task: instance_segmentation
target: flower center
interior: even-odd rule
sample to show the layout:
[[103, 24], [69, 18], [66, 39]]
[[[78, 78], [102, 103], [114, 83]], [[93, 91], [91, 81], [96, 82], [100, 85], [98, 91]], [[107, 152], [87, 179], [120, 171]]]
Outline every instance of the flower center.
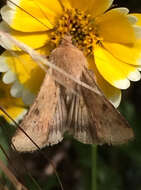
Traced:
[[67, 34], [72, 36], [72, 43], [81, 50], [82, 50], [85, 55], [88, 55], [93, 53], [94, 47], [97, 43], [99, 43], [101, 39], [100, 39], [97, 31], [97, 27], [95, 23], [93, 18], [88, 14], [87, 14], [84, 12], [77, 9], [71, 9], [65, 11], [64, 15], [61, 16], [55, 28], [51, 33], [51, 42], [56, 45], [54, 46], [56, 47], [58, 46], [62, 38]]

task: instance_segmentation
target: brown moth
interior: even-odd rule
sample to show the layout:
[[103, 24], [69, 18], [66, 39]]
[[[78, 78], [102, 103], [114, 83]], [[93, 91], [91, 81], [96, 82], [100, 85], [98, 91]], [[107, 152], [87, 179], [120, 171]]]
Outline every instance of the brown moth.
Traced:
[[[54, 145], [61, 141], [65, 132], [69, 133], [76, 139], [81, 142], [91, 144], [99, 144], [101, 145], [106, 143], [115, 145], [122, 144], [133, 138], [133, 132], [124, 118], [105, 97], [96, 84], [93, 73], [86, 68], [87, 61], [84, 55], [79, 49], [72, 45], [70, 36], [66, 36], [58, 48], [53, 51], [50, 56], [49, 61], [62, 69], [69, 74], [70, 74], [75, 78], [83, 82], [92, 87], [94, 91], [86, 88], [76, 83], [70, 79], [56, 71], [50, 68], [46, 75], [38, 95], [26, 116], [24, 118], [20, 125], [20, 126], [37, 145], [41, 148], [47, 145]], [[32, 151], [37, 149], [36, 145], [19, 129], [17, 129], [16, 133], [12, 139], [12, 142], [18, 151]]]

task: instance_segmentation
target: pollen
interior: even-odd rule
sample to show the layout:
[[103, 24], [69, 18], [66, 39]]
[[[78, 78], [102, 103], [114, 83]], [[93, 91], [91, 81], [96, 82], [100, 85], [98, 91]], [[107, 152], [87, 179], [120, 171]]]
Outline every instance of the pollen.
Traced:
[[60, 18], [54, 29], [51, 33], [51, 41], [55, 46], [56, 47], [58, 46], [62, 38], [67, 34], [67, 35], [71, 35], [72, 39], [72, 43], [81, 50], [83, 51], [83, 52], [86, 56], [92, 54], [94, 50], [94, 48], [101, 40], [98, 34], [98, 29], [93, 18], [88, 14], [87, 14], [84, 12], [77, 9], [72, 9], [70, 10], [66, 10], [62, 16]]

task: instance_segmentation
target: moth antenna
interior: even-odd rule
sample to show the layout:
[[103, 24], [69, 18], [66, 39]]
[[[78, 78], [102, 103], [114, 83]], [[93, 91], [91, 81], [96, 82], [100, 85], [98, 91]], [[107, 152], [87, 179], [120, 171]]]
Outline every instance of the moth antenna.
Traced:
[[[41, 149], [32, 139], [19, 125], [5, 110], [2, 106], [0, 106], [0, 110], [15, 124], [19, 130], [21, 130], [30, 140], [37, 148], [38, 150], [42, 150]], [[59, 184], [61, 188], [61, 190], [64, 190], [63, 185], [60, 178], [55, 166], [53, 162], [47, 158], [45, 154], [40, 151], [42, 155], [46, 160], [50, 162], [54, 170], [54, 172], [58, 181]]]

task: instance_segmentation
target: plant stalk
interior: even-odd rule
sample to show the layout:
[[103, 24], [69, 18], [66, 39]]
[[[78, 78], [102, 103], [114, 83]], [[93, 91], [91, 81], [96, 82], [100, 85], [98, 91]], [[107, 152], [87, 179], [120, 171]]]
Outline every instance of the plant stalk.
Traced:
[[91, 187], [92, 185], [91, 190], [97, 190], [97, 145], [92, 145], [91, 150], [91, 159], [92, 163], [91, 164], [92, 168], [91, 172], [92, 170], [91, 177]]

